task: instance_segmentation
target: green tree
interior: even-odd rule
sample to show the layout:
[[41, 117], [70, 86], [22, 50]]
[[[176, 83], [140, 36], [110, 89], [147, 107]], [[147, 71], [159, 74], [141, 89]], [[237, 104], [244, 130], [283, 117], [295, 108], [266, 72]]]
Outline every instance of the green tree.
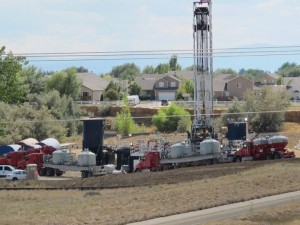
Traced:
[[276, 84], [279, 85], [283, 85], [284, 84], [284, 80], [282, 76], [281, 76], [276, 80]]
[[22, 82], [22, 72], [21, 74], [22, 66], [27, 64], [25, 57], [19, 56], [14, 56], [12, 52], [5, 54], [5, 48], [4, 46], [0, 48], [0, 101], [8, 103], [19, 103], [25, 101], [25, 96], [26, 90]]
[[129, 89], [129, 95], [137, 95], [139, 96], [141, 92], [141, 86], [135, 82], [134, 82], [130, 84]]
[[23, 68], [21, 72], [20, 71], [21, 76], [23, 79], [23, 84], [26, 86], [27, 94], [31, 94], [36, 93], [38, 94], [44, 92], [45, 90], [46, 74], [45, 76], [41, 69], [39, 69], [33, 66], [29, 66], [24, 68]]
[[249, 79], [252, 80], [253, 80], [257, 77], [265, 74], [266, 73], [262, 70], [254, 69], [249, 69], [245, 71], [244, 76]]
[[3, 135], [0, 136], [0, 144], [15, 143], [19, 141], [29, 137], [33, 137], [38, 140], [42, 140], [50, 137], [54, 137], [60, 141], [64, 140], [66, 129], [62, 122], [54, 121], [56, 120], [52, 114], [49, 111], [46, 106], [42, 106], [40, 109], [36, 109], [33, 105], [29, 105], [28, 103], [24, 103], [23, 105], [13, 106], [0, 102], [0, 114], [3, 121], [6, 121], [1, 124], [1, 130]]
[[79, 73], [87, 73], [90, 71], [88, 69], [82, 66], [76, 68], [78, 74]]
[[119, 83], [112, 81], [111, 81], [106, 88], [103, 94], [104, 100], [117, 100], [121, 99], [122, 96], [124, 91]]
[[190, 115], [189, 112], [185, 110], [180, 106], [173, 104], [172, 104], [167, 107], [162, 108], [158, 110], [157, 114], [152, 118], [152, 123], [156, 126], [159, 131], [163, 132], [184, 131], [188, 129], [190, 129], [191, 123]]
[[228, 74], [237, 75], [237, 72], [234, 70], [230, 68], [219, 68], [221, 69], [216, 69], [218, 70], [214, 71], [213, 76], [216, 77], [223, 74]]
[[283, 77], [299, 77], [300, 75], [300, 65], [295, 64], [297, 63], [291, 63], [287, 62], [285, 63], [278, 69], [277, 73]]
[[159, 64], [155, 69], [155, 73], [161, 74], [168, 73], [170, 70], [170, 65], [168, 64]]
[[260, 92], [255, 92], [247, 91], [244, 98], [245, 102], [244, 109], [245, 112], [252, 112], [248, 115], [249, 121], [253, 128], [257, 132], [275, 132], [279, 131], [285, 119], [284, 115], [287, 108], [289, 104], [289, 99], [290, 97], [287, 91], [282, 91], [274, 90], [270, 87], [264, 86]]
[[71, 97], [75, 100], [78, 98], [79, 90], [82, 83], [80, 79], [77, 75], [77, 71], [75, 67], [72, 67], [53, 74], [53, 75], [46, 80], [46, 91], [56, 90], [59, 92], [61, 96], [65, 95]]
[[29, 95], [29, 100], [36, 110], [41, 110], [45, 106], [49, 112], [55, 119], [65, 121], [60, 123], [65, 127], [67, 136], [72, 136], [78, 134], [81, 127], [81, 123], [77, 120], [80, 118], [81, 112], [79, 105], [75, 104], [72, 98], [65, 95], [61, 97], [58, 91], [54, 90], [47, 93]]
[[126, 79], [135, 78], [135, 77], [140, 75], [140, 68], [133, 63], [127, 63], [122, 65], [113, 67], [112, 71], [110, 73], [113, 77], [121, 79], [126, 80]]
[[153, 66], [149, 66], [149, 65], [145, 67], [142, 72], [144, 74], [155, 74], [155, 68]]
[[247, 71], [243, 68], [241, 69], [240, 69], [238, 74], [240, 75], [244, 75], [246, 72]]
[[181, 70], [181, 66], [179, 64], [178, 66], [177, 59], [177, 55], [172, 55], [172, 56], [169, 61], [169, 65], [171, 70], [174, 71], [179, 71]]
[[178, 100], [182, 100], [183, 98], [183, 94], [190, 94], [190, 95], [193, 99], [194, 95], [194, 84], [192, 80], [184, 80], [180, 85], [180, 87], [177, 94], [176, 99]]
[[126, 95], [123, 96], [124, 106], [120, 112], [121, 113], [117, 113], [116, 118], [115, 124], [116, 130], [118, 134], [128, 135], [136, 132], [138, 127], [131, 116], [130, 110], [128, 102], [128, 99]]
[[192, 66], [189, 66], [183, 69], [186, 71], [194, 71], [194, 65], [190, 65]]

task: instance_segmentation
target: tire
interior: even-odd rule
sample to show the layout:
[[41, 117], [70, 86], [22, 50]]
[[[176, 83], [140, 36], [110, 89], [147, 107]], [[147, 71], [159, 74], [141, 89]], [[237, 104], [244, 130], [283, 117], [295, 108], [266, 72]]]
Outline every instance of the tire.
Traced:
[[89, 176], [89, 172], [87, 171], [82, 171], [81, 174], [82, 179], [83, 178], [87, 178]]
[[267, 154], [267, 160], [271, 160], [274, 159], [272, 155], [273, 154]]
[[135, 172], [142, 172], [141, 169], [136, 169]]
[[13, 177], [12, 180], [13, 181], [17, 181], [19, 179], [17, 177]]
[[54, 176], [55, 174], [55, 170], [52, 168], [46, 168], [46, 176]]
[[46, 174], [46, 168], [42, 168], [39, 172], [39, 176], [45, 176]]
[[55, 174], [57, 175], [55, 176], [62, 176], [63, 172], [64, 171], [56, 170]]
[[276, 160], [281, 159], [281, 155], [279, 153], [275, 153], [274, 156], [275, 161]]
[[238, 156], [234, 159], [235, 160], [233, 161], [238, 163], [242, 162], [242, 160], [240, 156]]

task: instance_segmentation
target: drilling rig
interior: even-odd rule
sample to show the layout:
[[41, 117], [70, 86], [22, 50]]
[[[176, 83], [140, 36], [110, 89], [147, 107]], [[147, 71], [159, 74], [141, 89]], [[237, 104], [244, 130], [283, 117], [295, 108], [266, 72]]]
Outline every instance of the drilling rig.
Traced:
[[212, 76], [213, 66], [212, 43], [212, 0], [202, 0], [199, 2], [194, 2], [193, 5], [194, 18], [193, 19], [193, 27], [194, 31], [193, 35], [194, 41], [194, 118], [191, 131], [191, 140], [194, 142], [198, 142], [203, 140], [207, 137], [213, 135], [212, 115], [213, 113], [213, 87]]

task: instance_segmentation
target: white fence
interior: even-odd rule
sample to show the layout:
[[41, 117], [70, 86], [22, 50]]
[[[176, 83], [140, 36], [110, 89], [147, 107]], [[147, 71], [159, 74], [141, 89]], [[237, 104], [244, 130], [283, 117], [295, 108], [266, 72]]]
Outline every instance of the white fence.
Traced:
[[[75, 103], [82, 105], [90, 105], [109, 106], [123, 106], [124, 104], [122, 100], [117, 100], [119, 101], [75, 101]], [[153, 108], [161, 106], [161, 101], [141, 101], [140, 104], [135, 106], [135, 107], [139, 107], [140, 106]], [[194, 101], [169, 101], [171, 102], [178, 105], [185, 107], [193, 107], [194, 105]], [[228, 107], [226, 106], [230, 106], [234, 103], [231, 101], [217, 101], [217, 100], [213, 102], [214, 107], [215, 106], [223, 106]], [[296, 106], [300, 105], [300, 100], [292, 100], [290, 102], [292, 106]], [[242, 101], [238, 102], [241, 104], [244, 102]]]

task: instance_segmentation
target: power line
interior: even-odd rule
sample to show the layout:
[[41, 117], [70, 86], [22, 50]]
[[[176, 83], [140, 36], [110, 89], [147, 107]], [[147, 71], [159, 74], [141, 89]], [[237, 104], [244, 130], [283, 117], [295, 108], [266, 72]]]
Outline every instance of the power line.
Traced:
[[[142, 53], [163, 52], [189, 52], [193, 52], [193, 49], [174, 49], [172, 50], [168, 49], [165, 49], [161, 50], [134, 50], [114, 51], [89, 51], [85, 52], [81, 51], [75, 52], [46, 52], [20, 53], [16, 53], [13, 55], [18, 56], [23, 56], [44, 55], [63, 55], [68, 54], [66, 55], [95, 54], [118, 54], [129, 53], [127, 54], [136, 53]], [[225, 50], [229, 50], [258, 49], [274, 49], [279, 48], [277, 49], [286, 48], [300, 48], [300, 46], [298, 45], [293, 45], [291, 46], [271, 46], [251, 47], [247, 47], [219, 48], [214, 48], [213, 51]], [[5, 54], [3, 55], [7, 55], [9, 54]]]
[[[82, 118], [74, 118], [72, 119], [46, 120], [26, 120], [6, 121], [0, 121], [0, 124], [5, 124], [24, 123], [40, 123], [67, 122], [77, 122], [82, 120]], [[271, 111], [267, 111], [251, 112], [231, 113], [226, 112], [220, 113], [202, 114], [204, 116], [213, 116], [232, 115], [251, 115], [255, 114], [276, 113], [283, 113], [287, 111], [279, 110], [273, 110]], [[195, 115], [191, 114], [189, 115], [180, 115], [160, 116], [155, 116], [158, 118], [166, 118], [185, 117], [195, 117]], [[142, 117], [134, 116], [135, 117], [132, 116], [127, 118], [136, 119], [150, 119], [154, 117], [152, 116], [140, 116]]]
[[[116, 60], [114, 61], [127, 60], [150, 60], [167, 59], [171, 59], [168, 57], [135, 57], [137, 58], [131, 57], [127, 57], [129, 58], [88, 58], [68, 59], [41, 59], [27, 60], [30, 62], [56, 62], [63, 61], [61, 62], [68, 61], [111, 61]], [[270, 54], [249, 54], [233, 55], [229, 55], [213, 56], [213, 58], [225, 58], [244, 57], [258, 57], [277, 56], [285, 56], [300, 55], [300, 51], [296, 53]], [[184, 57], [176, 57], [179, 59], [191, 59], [196, 58], [193, 56], [188, 56]], [[200, 58], [203, 56], [199, 57]]]

